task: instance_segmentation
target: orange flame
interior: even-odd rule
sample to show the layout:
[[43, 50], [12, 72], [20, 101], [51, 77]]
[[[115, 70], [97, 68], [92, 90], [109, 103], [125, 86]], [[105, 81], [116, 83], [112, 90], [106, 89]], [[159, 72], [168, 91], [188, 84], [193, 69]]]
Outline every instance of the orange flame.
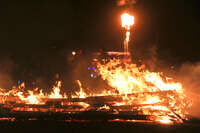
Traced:
[[124, 15], [123, 13], [121, 17], [122, 23], [122, 27], [123, 27], [128, 30], [130, 30], [130, 28], [133, 24], [134, 26], [134, 17], [128, 14], [129, 13], [124, 13]]
[[[112, 87], [117, 91], [119, 95], [124, 95], [123, 101], [116, 104], [116, 105], [133, 104], [159, 104], [165, 102], [169, 103], [170, 108], [173, 108], [175, 112], [181, 116], [184, 116], [185, 112], [185, 110], [188, 106], [185, 101], [186, 99], [186, 95], [185, 97], [184, 91], [181, 84], [176, 82], [170, 82], [163, 78], [163, 77], [160, 73], [150, 72], [147, 70], [142, 70], [142, 72], [138, 66], [137, 68], [135, 64], [126, 63], [121, 60], [117, 59], [114, 59], [105, 64], [101, 64], [99, 63], [97, 64], [99, 72], [103, 80], [106, 80], [108, 84]], [[166, 92], [168, 91], [173, 92], [173, 94], [167, 94], [166, 98], [158, 95], [152, 95], [145, 92], [159, 93], [162, 92]], [[141, 96], [133, 97], [129, 94], [133, 94], [134, 93], [143, 93]], [[157, 105], [153, 108], [157, 107], [161, 109], [159, 110], [162, 110], [163, 106], [157, 106]]]
[[123, 26], [126, 30], [126, 38], [124, 42], [124, 52], [128, 53], [128, 45], [130, 38], [130, 28], [133, 24], [134, 26], [134, 17], [129, 15], [130, 14], [125, 13], [123, 14], [122, 14], [121, 18], [122, 24], [122, 28]]
[[56, 86], [53, 87], [53, 92], [51, 93], [49, 97], [52, 98], [63, 98], [63, 97], [60, 93], [61, 81], [58, 81]]
[[[97, 62], [97, 70], [99, 74], [103, 80], [107, 81], [108, 85], [114, 89], [108, 90], [102, 88], [102, 93], [98, 94], [94, 93], [90, 94], [85, 90], [83, 88], [81, 81], [77, 80], [80, 90], [73, 95], [69, 98], [65, 94], [61, 94], [60, 90], [61, 88], [61, 81], [56, 82], [56, 86], [53, 86], [51, 94], [46, 94], [36, 88], [35, 90], [31, 90], [25, 91], [25, 83], [22, 83], [18, 88], [16, 87], [9, 91], [5, 89], [0, 89], [0, 103], [5, 103], [9, 101], [16, 101], [16, 103], [23, 103], [27, 106], [31, 104], [45, 104], [46, 101], [43, 99], [63, 100], [61, 104], [62, 105], [76, 105], [81, 106], [78, 110], [80, 111], [89, 109], [91, 105], [89, 103], [85, 101], [95, 99], [94, 96], [100, 96], [98, 97], [107, 96], [112, 96], [112, 98], [120, 98], [116, 101], [113, 101], [98, 108], [97, 111], [110, 110], [121, 106], [126, 105], [126, 107], [118, 110], [116, 108], [116, 112], [125, 110], [128, 108], [133, 111], [137, 105], [137, 111], [143, 114], [148, 115], [154, 115], [155, 117], [149, 118], [154, 121], [166, 124], [171, 124], [173, 120], [178, 120], [177, 116], [174, 116], [177, 114], [183, 118], [184, 118], [187, 113], [187, 109], [192, 105], [187, 99], [183, 88], [181, 83], [170, 81], [161, 74], [162, 73], [151, 72], [147, 70], [143, 70], [139, 67], [132, 63], [128, 62], [124, 62], [124, 60], [116, 59], [112, 59], [105, 63]], [[134, 17], [126, 13], [121, 16], [122, 21], [122, 25], [126, 30], [126, 38], [124, 42], [125, 52], [128, 52], [128, 43], [130, 39], [130, 29], [133, 24], [134, 26]], [[56, 111], [62, 111], [66, 109], [55, 109], [51, 106], [50, 109], [46, 111], [52, 110]], [[81, 100], [77, 103], [73, 103], [70, 98], [75, 98], [75, 100]], [[34, 111], [33, 107], [25, 110]], [[19, 110], [19, 108], [17, 107], [12, 110]], [[68, 100], [65, 104], [63, 101], [67, 99]], [[72, 52], [72, 56], [76, 54], [75, 52]], [[166, 95], [161, 95], [160, 93], [164, 93]], [[72, 106], [71, 110], [74, 111], [73, 108]], [[173, 115], [173, 118], [169, 117]]]
[[77, 94], [72, 96], [72, 97], [76, 97], [83, 98], [87, 97], [87, 95], [83, 90], [83, 88], [81, 83], [78, 79], [77, 82], [79, 86], [80, 90], [79, 92], [74, 92]]

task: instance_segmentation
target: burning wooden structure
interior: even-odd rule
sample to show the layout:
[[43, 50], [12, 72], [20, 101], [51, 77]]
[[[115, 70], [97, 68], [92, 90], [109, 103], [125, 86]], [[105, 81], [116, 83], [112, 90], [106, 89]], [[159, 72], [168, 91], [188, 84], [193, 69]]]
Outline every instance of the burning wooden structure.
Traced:
[[15, 120], [49, 120], [54, 119], [52, 120], [81, 121], [81, 120], [88, 121], [112, 121], [145, 122], [157, 122], [169, 124], [176, 123], [182, 123], [184, 119], [174, 112], [177, 112], [169, 105], [167, 100], [171, 100], [169, 96], [176, 95], [173, 91], [165, 91], [161, 92], [149, 92], [128, 94], [127, 96], [130, 97], [130, 96], [135, 98], [135, 102], [139, 98], [144, 97], [148, 95], [155, 96], [159, 96], [166, 100], [159, 103], [139, 104], [117, 104], [124, 100], [123, 99], [124, 95], [118, 95], [96, 96], [91, 96], [84, 98], [46, 98], [42, 99], [44, 104], [31, 104], [19, 103], [16, 102], [17, 97], [7, 97], [6, 101], [0, 105], [0, 119]]
[[[25, 90], [25, 85], [23, 84], [17, 88], [14, 88], [10, 90], [0, 89], [0, 119], [16, 120], [17, 119], [28, 119], [32, 120], [37, 119], [50, 119], [72, 121], [81, 120], [85, 121], [86, 120], [118, 121], [141, 122], [157, 122], [166, 124], [181, 123], [186, 119], [187, 109], [192, 105], [188, 100], [181, 83], [175, 82], [170, 78], [164, 77], [161, 73], [151, 72], [142, 67], [138, 67], [129, 60], [125, 60], [119, 58], [115, 59], [104, 59], [100, 61], [95, 61], [97, 70], [96, 68], [95, 70], [98, 74], [112, 89], [108, 90], [108, 88], [103, 88], [101, 93], [90, 92], [85, 92], [79, 79], [77, 82], [80, 88], [80, 92], [76, 92], [72, 95], [60, 94], [61, 83], [59, 80], [53, 88], [51, 93], [47, 94], [37, 88], [34, 90]], [[134, 23], [134, 17], [127, 14], [122, 15], [122, 25], [126, 30], [126, 38], [124, 44], [125, 54], [125, 58], [128, 59], [129, 54], [128, 50], [128, 46], [130, 34], [130, 28]]]

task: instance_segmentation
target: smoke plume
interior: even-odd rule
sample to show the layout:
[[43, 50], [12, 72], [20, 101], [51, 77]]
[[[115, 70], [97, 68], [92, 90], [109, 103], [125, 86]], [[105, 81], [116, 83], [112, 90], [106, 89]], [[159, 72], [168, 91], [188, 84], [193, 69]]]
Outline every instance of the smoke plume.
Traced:
[[138, 0], [118, 0], [117, 3], [118, 6], [123, 6], [129, 4], [136, 4], [136, 1]]
[[8, 57], [2, 57], [0, 61], [0, 87], [5, 88], [10, 88], [12, 86], [13, 82], [12, 77], [11, 79], [12, 75], [11, 77], [13, 70], [13, 64], [12, 60]]
[[200, 118], [200, 113], [199, 109], [200, 105], [200, 73], [200, 62], [198, 62], [194, 64], [190, 63], [186, 63], [182, 65], [181, 66], [177, 73], [177, 77], [179, 81], [183, 84], [183, 86], [185, 89], [187, 93], [187, 94], [192, 101], [193, 102], [193, 106], [192, 106], [190, 114], [191, 116]]

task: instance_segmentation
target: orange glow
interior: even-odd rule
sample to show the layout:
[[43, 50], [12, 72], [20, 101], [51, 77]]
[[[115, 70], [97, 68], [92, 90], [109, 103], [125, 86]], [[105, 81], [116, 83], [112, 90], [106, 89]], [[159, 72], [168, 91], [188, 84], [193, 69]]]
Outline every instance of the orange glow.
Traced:
[[[171, 81], [171, 82], [167, 81], [160, 73], [150, 72], [147, 70], [140, 70], [140, 67], [138, 67], [134, 64], [127, 63], [122, 60], [118, 59], [114, 59], [105, 64], [98, 63], [98, 69], [101, 76], [103, 80], [106, 80], [109, 85], [116, 90], [114, 95], [124, 95], [123, 97], [123, 101], [114, 104], [117, 105], [121, 105], [144, 104], [156, 104], [150, 108], [154, 110], [158, 110], [171, 111], [167, 108], [173, 108], [176, 113], [183, 117], [185, 116], [187, 106], [191, 106], [186, 104], [187, 102], [185, 94], [181, 84], [176, 82]], [[169, 104], [166, 106], [160, 106], [159, 104], [164, 103], [162, 102]], [[140, 94], [141, 92], [141, 95], [137, 95], [137, 98], [130, 94]], [[166, 93], [163, 97], [160, 93]], [[150, 93], [145, 93], [147, 92], [152, 92]]]
[[[158, 122], [164, 124], [171, 124], [175, 121], [182, 123], [182, 119], [186, 119], [187, 111], [191, 104], [186, 95], [183, 87], [181, 83], [172, 80], [174, 79], [166, 77], [161, 73], [157, 72], [150, 72], [149, 70], [145, 70], [144, 67], [125, 61], [122, 59], [117, 58], [117, 59], [95, 60], [95, 71], [99, 77], [106, 82], [109, 87], [97, 91], [102, 93], [97, 93], [86, 88], [82, 84], [79, 80], [76, 81], [79, 87], [79, 90], [66, 95], [61, 92], [62, 81], [57, 81], [53, 87], [51, 92], [45, 93], [40, 89], [36, 88], [32, 90], [25, 89], [25, 83], [22, 84], [9, 90], [3, 89], [0, 88], [0, 104], [1, 104], [12, 111], [34, 111], [47, 112], [51, 111], [58, 112], [73, 113], [79, 111], [95, 110], [96, 111], [108, 111], [114, 114], [119, 114], [124, 111], [132, 111], [138, 115], [149, 116], [149, 121]], [[130, 29], [134, 24], [134, 17], [126, 13], [121, 16], [122, 22], [122, 27], [124, 27], [126, 31], [126, 38], [124, 42], [125, 55], [129, 54], [128, 51], [128, 45], [130, 38]], [[119, 52], [108, 52], [109, 55], [122, 54]], [[132, 122], [138, 121], [142, 122], [147, 120], [126, 120]], [[77, 55], [74, 50], [71, 55]], [[121, 121], [121, 119], [114, 119], [113, 121]], [[20, 106], [13, 106], [17, 104]]]
[[126, 38], [124, 42], [124, 52], [128, 53], [128, 45], [130, 38], [130, 28], [133, 24], [134, 26], [134, 17], [126, 13], [124, 13], [124, 15], [123, 13], [121, 17], [122, 27], [124, 27], [126, 30]]
[[85, 98], [87, 95], [83, 90], [81, 82], [78, 80], [77, 79], [78, 86], [79, 84], [80, 91], [78, 92], [74, 92], [77, 94], [72, 96], [74, 97]]
[[[92, 108], [90, 102], [94, 102], [92, 97], [111, 97], [112, 102], [108, 102], [108, 104], [101, 106], [96, 109], [98, 111], [108, 111], [113, 108], [120, 108], [124, 106], [128, 108], [123, 108], [115, 111], [116, 115], [120, 111], [132, 110], [136, 107], [140, 114], [149, 115], [155, 116], [149, 120], [165, 124], [172, 124], [174, 120], [182, 124], [182, 120], [178, 116], [184, 119], [188, 113], [187, 110], [191, 105], [191, 104], [187, 99], [182, 86], [181, 83], [175, 82], [171, 79], [170, 81], [165, 78], [161, 73], [151, 72], [147, 70], [142, 70], [134, 64], [125, 62], [119, 59], [113, 59], [105, 63], [97, 62], [97, 71], [103, 80], [105, 80], [112, 89], [102, 89], [101, 93], [89, 93], [83, 87], [81, 82], [77, 80], [80, 90], [75, 92], [71, 97], [72, 99], [74, 98], [79, 101], [70, 101], [66, 95], [67, 94], [61, 94], [61, 81], [56, 82], [55, 86], [53, 86], [52, 90], [49, 94], [42, 91], [37, 88], [33, 90], [24, 91], [25, 85], [24, 83], [17, 88], [16, 87], [9, 91], [6, 91], [6, 89], [0, 89], [0, 103], [5, 105], [9, 107], [6, 103], [12, 102], [16, 102], [16, 104], [25, 104], [24, 107], [13, 107], [12, 110], [15, 111], [42, 111], [40, 112], [53, 111], [57, 112], [60, 111], [85, 111]], [[68, 106], [73, 106], [70, 109], [56, 108], [52, 105], [49, 109], [45, 108], [36, 108], [30, 105], [45, 105], [47, 100], [58, 100], [63, 99], [61, 103], [62, 106], [66, 105]], [[78, 108], [72, 108], [78, 106]], [[173, 118], [169, 117], [173, 115]]]
[[128, 30], [130, 30], [130, 26], [134, 25], [134, 17], [128, 14], [129, 13], [124, 13], [124, 15], [123, 13], [121, 17], [122, 23], [122, 27], [123, 27]]
[[30, 95], [25, 99], [29, 102], [27, 103], [34, 104], [38, 104], [39, 102], [35, 95], [34, 95], [32, 91], [29, 91], [29, 93]]
[[[140, 111], [140, 114], [155, 116], [150, 118], [150, 120], [164, 124], [173, 124], [173, 120], [182, 123], [182, 121], [174, 114], [177, 114], [183, 118], [184, 118], [187, 113], [187, 109], [191, 104], [187, 102], [185, 94], [181, 84], [176, 82], [170, 82], [163, 77], [160, 73], [150, 72], [147, 70], [142, 70], [134, 64], [126, 63], [119, 59], [114, 59], [104, 64], [98, 63], [97, 66], [98, 72], [103, 80], [107, 81], [108, 85], [114, 89], [108, 90], [102, 89], [102, 93], [94, 93], [89, 94], [85, 92], [81, 82], [77, 80], [80, 90], [75, 92], [75, 95], [72, 95], [72, 98], [79, 98], [85, 100], [88, 98], [97, 97], [112, 96], [113, 99], [117, 98], [121, 99], [110, 103], [99, 107], [95, 110], [100, 111], [109, 111], [114, 107], [119, 108], [123, 106], [131, 107], [128, 109], [130, 110], [134, 109], [134, 106], [138, 106], [137, 110]], [[60, 111], [85, 111], [91, 108], [91, 106], [87, 101], [71, 102], [65, 101], [60, 105], [75, 106], [80, 107], [76, 109], [64, 109], [54, 108], [53, 106], [48, 109], [44, 108], [26, 107], [26, 105], [42, 105], [47, 101], [44, 99], [63, 99], [68, 100], [68, 97], [64, 94], [60, 94], [61, 81], [57, 81], [50, 94], [46, 94], [42, 92], [42, 90], [37, 89], [25, 91], [23, 87], [25, 87], [24, 83], [17, 88], [7, 91], [4, 89], [0, 89], [0, 102], [5, 103], [9, 101], [15, 101], [20, 104], [24, 102], [25, 106], [23, 107], [13, 107], [12, 111], [42, 111], [40, 112], [53, 111], [57, 112]], [[120, 111], [127, 110], [123, 108], [115, 112], [116, 114]], [[173, 118], [169, 117], [173, 115]], [[111, 104], [113, 107], [110, 107]]]
[[72, 55], [75, 56], [76, 54], [76, 52], [74, 51], [72, 51]]
[[52, 98], [62, 98], [63, 97], [60, 93], [61, 81], [58, 81], [56, 86], [53, 87], [53, 91], [50, 95], [49, 97]]
[[160, 124], [165, 124], [170, 125], [168, 124], [173, 124], [173, 123], [168, 116], [163, 116], [161, 117], [156, 119], [156, 121], [162, 123]]

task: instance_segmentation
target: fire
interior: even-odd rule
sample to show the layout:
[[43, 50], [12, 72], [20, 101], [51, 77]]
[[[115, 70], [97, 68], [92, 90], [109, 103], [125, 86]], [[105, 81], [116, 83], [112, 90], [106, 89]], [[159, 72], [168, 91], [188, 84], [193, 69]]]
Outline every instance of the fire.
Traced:
[[[99, 63], [97, 64], [100, 75], [104, 81], [105, 79], [109, 85], [115, 90], [115, 93], [117, 90], [117, 95], [119, 95], [123, 96], [123, 101], [122, 101], [116, 104], [118, 105], [137, 104], [158, 104], [158, 105], [153, 106], [152, 110], [153, 108], [158, 108], [161, 110], [165, 107], [165, 110], [169, 110], [169, 108], [173, 108], [176, 113], [183, 117], [186, 112], [185, 112], [188, 105], [186, 105], [186, 96], [184, 95], [184, 91], [181, 84], [173, 81], [170, 82], [166, 80], [161, 73], [149, 72], [151, 71], [146, 70], [142, 70], [134, 64], [123, 62], [123, 60], [117, 59], [113, 59], [115, 60], [110, 60], [108, 63], [104, 64]], [[167, 104], [165, 105], [167, 106], [160, 106], [159, 104]], [[163, 96], [161, 94], [163, 93], [167, 93]], [[137, 97], [133, 97], [137, 95], [133, 95], [138, 93]]]
[[176, 83], [172, 82], [171, 83], [167, 82], [162, 78], [160, 73], [149, 72], [148, 70], [142, 70], [134, 64], [130, 64], [122, 62], [122, 60], [113, 59], [115, 60], [111, 60], [106, 64], [101, 65], [103, 64], [98, 63], [98, 66], [99, 72], [101, 76], [104, 80], [107, 80], [109, 85], [118, 90], [119, 94], [137, 93], [140, 92], [152, 92], [161, 91], [174, 90], [179, 92], [182, 93], [182, 87], [180, 83]]
[[161, 117], [156, 119], [156, 121], [161, 123], [164, 124], [173, 124], [173, 123], [168, 116], [163, 116]]
[[123, 14], [122, 14], [121, 18], [122, 24], [122, 28], [123, 26], [126, 30], [126, 38], [124, 42], [124, 52], [128, 53], [128, 45], [130, 38], [130, 28], [133, 24], [134, 26], [134, 17], [128, 14], [129, 13], [125, 13]]
[[129, 13], [124, 13], [124, 15], [123, 13], [121, 17], [122, 23], [122, 27], [123, 27], [128, 30], [130, 30], [130, 28], [133, 24], [134, 26], [134, 17], [128, 14]]
[[31, 90], [29, 93], [30, 95], [25, 99], [29, 102], [27, 103], [34, 104], [39, 104], [39, 102], [37, 98], [33, 93]]
[[83, 91], [83, 88], [81, 83], [78, 79], [77, 82], [79, 86], [80, 90], [79, 92], [75, 92], [75, 95], [71, 96], [73, 97], [86, 98], [87, 94]]
[[[58, 80], [53, 87], [51, 93], [44, 93], [41, 89], [27, 90], [24, 82], [18, 87], [14, 87], [10, 90], [2, 89], [0, 87], [0, 104], [4, 104], [6, 108], [11, 108], [11, 111], [33, 111], [50, 112], [48, 111], [62, 112], [72, 114], [78, 111], [96, 110], [97, 111], [107, 111], [114, 114], [120, 114], [120, 112], [126, 111], [133, 112], [133, 114], [148, 116], [151, 121], [157, 122], [165, 124], [172, 124], [174, 120], [182, 123], [182, 119], [186, 119], [187, 110], [191, 105], [190, 101], [188, 101], [181, 83], [170, 80], [161, 73], [155, 72], [151, 72], [130, 62], [120, 59], [112, 59], [105, 61], [96, 61], [97, 71], [100, 77], [107, 82], [107, 84], [113, 89], [103, 88], [101, 93], [89, 93], [83, 88], [82, 83], [78, 80], [76, 81], [79, 86], [80, 90], [66, 96], [66, 94], [62, 94], [61, 91], [62, 82]], [[134, 24], [134, 17], [126, 13], [121, 16], [122, 21], [122, 25], [126, 30], [126, 38], [124, 42], [124, 46], [126, 54], [128, 53], [128, 45], [130, 38], [130, 29]], [[72, 55], [76, 55], [76, 53], [72, 51]], [[129, 121], [136, 121], [134, 120], [126, 120]], [[24, 106], [20, 107], [22, 103]]]
[[[191, 104], [186, 100], [186, 96], [183, 89], [181, 84], [179, 83], [167, 80], [161, 73], [157, 73], [142, 69], [134, 64], [129, 62], [129, 63], [119, 59], [112, 59], [106, 63], [102, 63], [98, 62], [97, 65], [98, 72], [102, 79], [107, 81], [108, 85], [114, 89], [108, 90], [102, 89], [102, 93], [95, 93], [89, 94], [85, 92], [81, 82], [77, 80], [80, 90], [70, 97], [76, 99], [76, 100], [70, 100], [65, 94], [61, 94], [60, 90], [61, 88], [61, 81], [56, 82], [56, 85], [52, 88], [52, 92], [49, 94], [45, 93], [37, 88], [33, 90], [25, 90], [25, 84], [20, 85], [20, 86], [9, 91], [7, 91], [4, 89], [0, 89], [1, 103], [6, 103], [13, 99], [9, 97], [13, 97], [17, 99], [16, 103], [23, 103], [27, 105], [45, 105], [48, 100], [52, 99], [63, 99], [62, 106], [66, 105], [69, 106], [76, 106], [80, 108], [79, 111], [89, 110], [87, 109], [94, 108], [89, 104], [96, 101], [92, 101], [93, 97], [98, 100], [98, 98], [105, 97], [110, 97], [105, 105], [98, 107], [96, 111], [106, 110], [110, 110], [115, 108], [119, 111], [127, 110], [122, 106], [127, 107], [128, 110], [133, 110], [136, 106], [138, 111], [142, 114], [147, 115], [152, 115], [156, 116], [152, 121], [158, 121], [162, 123], [171, 123], [172, 118], [168, 116], [173, 116], [174, 121], [178, 121], [179, 117], [185, 118], [187, 113], [187, 109]], [[62, 111], [67, 110], [65, 109], [52, 109], [58, 111]], [[19, 110], [20, 108], [15, 107], [13, 110]], [[31, 111], [35, 110], [31, 108], [25, 110], [31, 110]], [[72, 109], [67, 109], [68, 110], [74, 111]], [[79, 99], [84, 99], [82, 100], [77, 100]]]
[[[150, 120], [164, 124], [172, 124], [174, 120], [182, 124], [182, 120], [178, 117], [186, 118], [187, 110], [191, 105], [186, 99], [186, 95], [184, 95], [184, 90], [181, 84], [176, 82], [169, 81], [160, 73], [151, 72], [147, 70], [142, 69], [134, 64], [129, 62], [129, 63], [119, 59], [112, 59], [106, 63], [102, 63], [98, 62], [97, 65], [98, 72], [102, 79], [107, 81], [108, 85], [114, 89], [106, 90], [102, 89], [102, 93], [94, 93], [89, 94], [85, 92], [81, 82], [77, 80], [80, 90], [74, 93], [76, 94], [71, 96], [71, 98], [60, 92], [61, 86], [61, 81], [56, 82], [56, 85], [52, 89], [51, 94], [45, 93], [40, 89], [37, 88], [33, 90], [25, 90], [25, 85], [24, 83], [17, 88], [14, 88], [8, 91], [5, 89], [0, 89], [0, 102], [10, 107], [10, 103], [15, 101], [17, 105], [23, 103], [25, 104], [23, 108], [21, 106], [17, 107], [14, 106], [12, 110], [17, 111], [21, 110], [24, 111], [56, 111], [54, 112], [63, 111], [85, 111], [96, 108], [96, 111], [106, 111], [115, 110], [114, 114], [119, 114], [120, 111], [137, 110], [138, 114], [141, 114], [149, 116], [154, 116], [149, 118]], [[26, 109], [26, 106], [31, 105], [42, 105], [46, 106], [49, 105], [48, 101], [52, 101], [50, 109], [43, 108], [39, 109], [34, 106]], [[58, 106], [68, 106], [71, 108], [56, 108], [53, 103], [59, 101], [62, 103]], [[100, 101], [101, 102], [106, 104], [99, 106], [95, 107], [91, 105], [98, 105]]]
[[5, 103], [9, 98], [9, 97], [14, 96], [12, 97], [17, 97], [19, 101], [16, 101], [20, 103], [31, 104], [44, 104], [44, 103], [43, 99], [48, 98], [66, 98], [66, 96], [65, 94], [63, 95], [60, 94], [61, 81], [58, 81], [54, 87], [52, 88], [52, 92], [49, 94], [47, 94], [43, 93], [43, 91], [36, 88], [33, 90], [24, 90], [25, 86], [25, 83], [23, 83], [17, 88], [12, 89], [9, 91], [4, 90], [6, 89], [0, 89], [0, 95], [1, 99], [0, 101], [1, 103]]
[[50, 95], [49, 97], [52, 98], [62, 98], [63, 97], [60, 93], [61, 81], [58, 81], [56, 86], [53, 87], [53, 91]]

